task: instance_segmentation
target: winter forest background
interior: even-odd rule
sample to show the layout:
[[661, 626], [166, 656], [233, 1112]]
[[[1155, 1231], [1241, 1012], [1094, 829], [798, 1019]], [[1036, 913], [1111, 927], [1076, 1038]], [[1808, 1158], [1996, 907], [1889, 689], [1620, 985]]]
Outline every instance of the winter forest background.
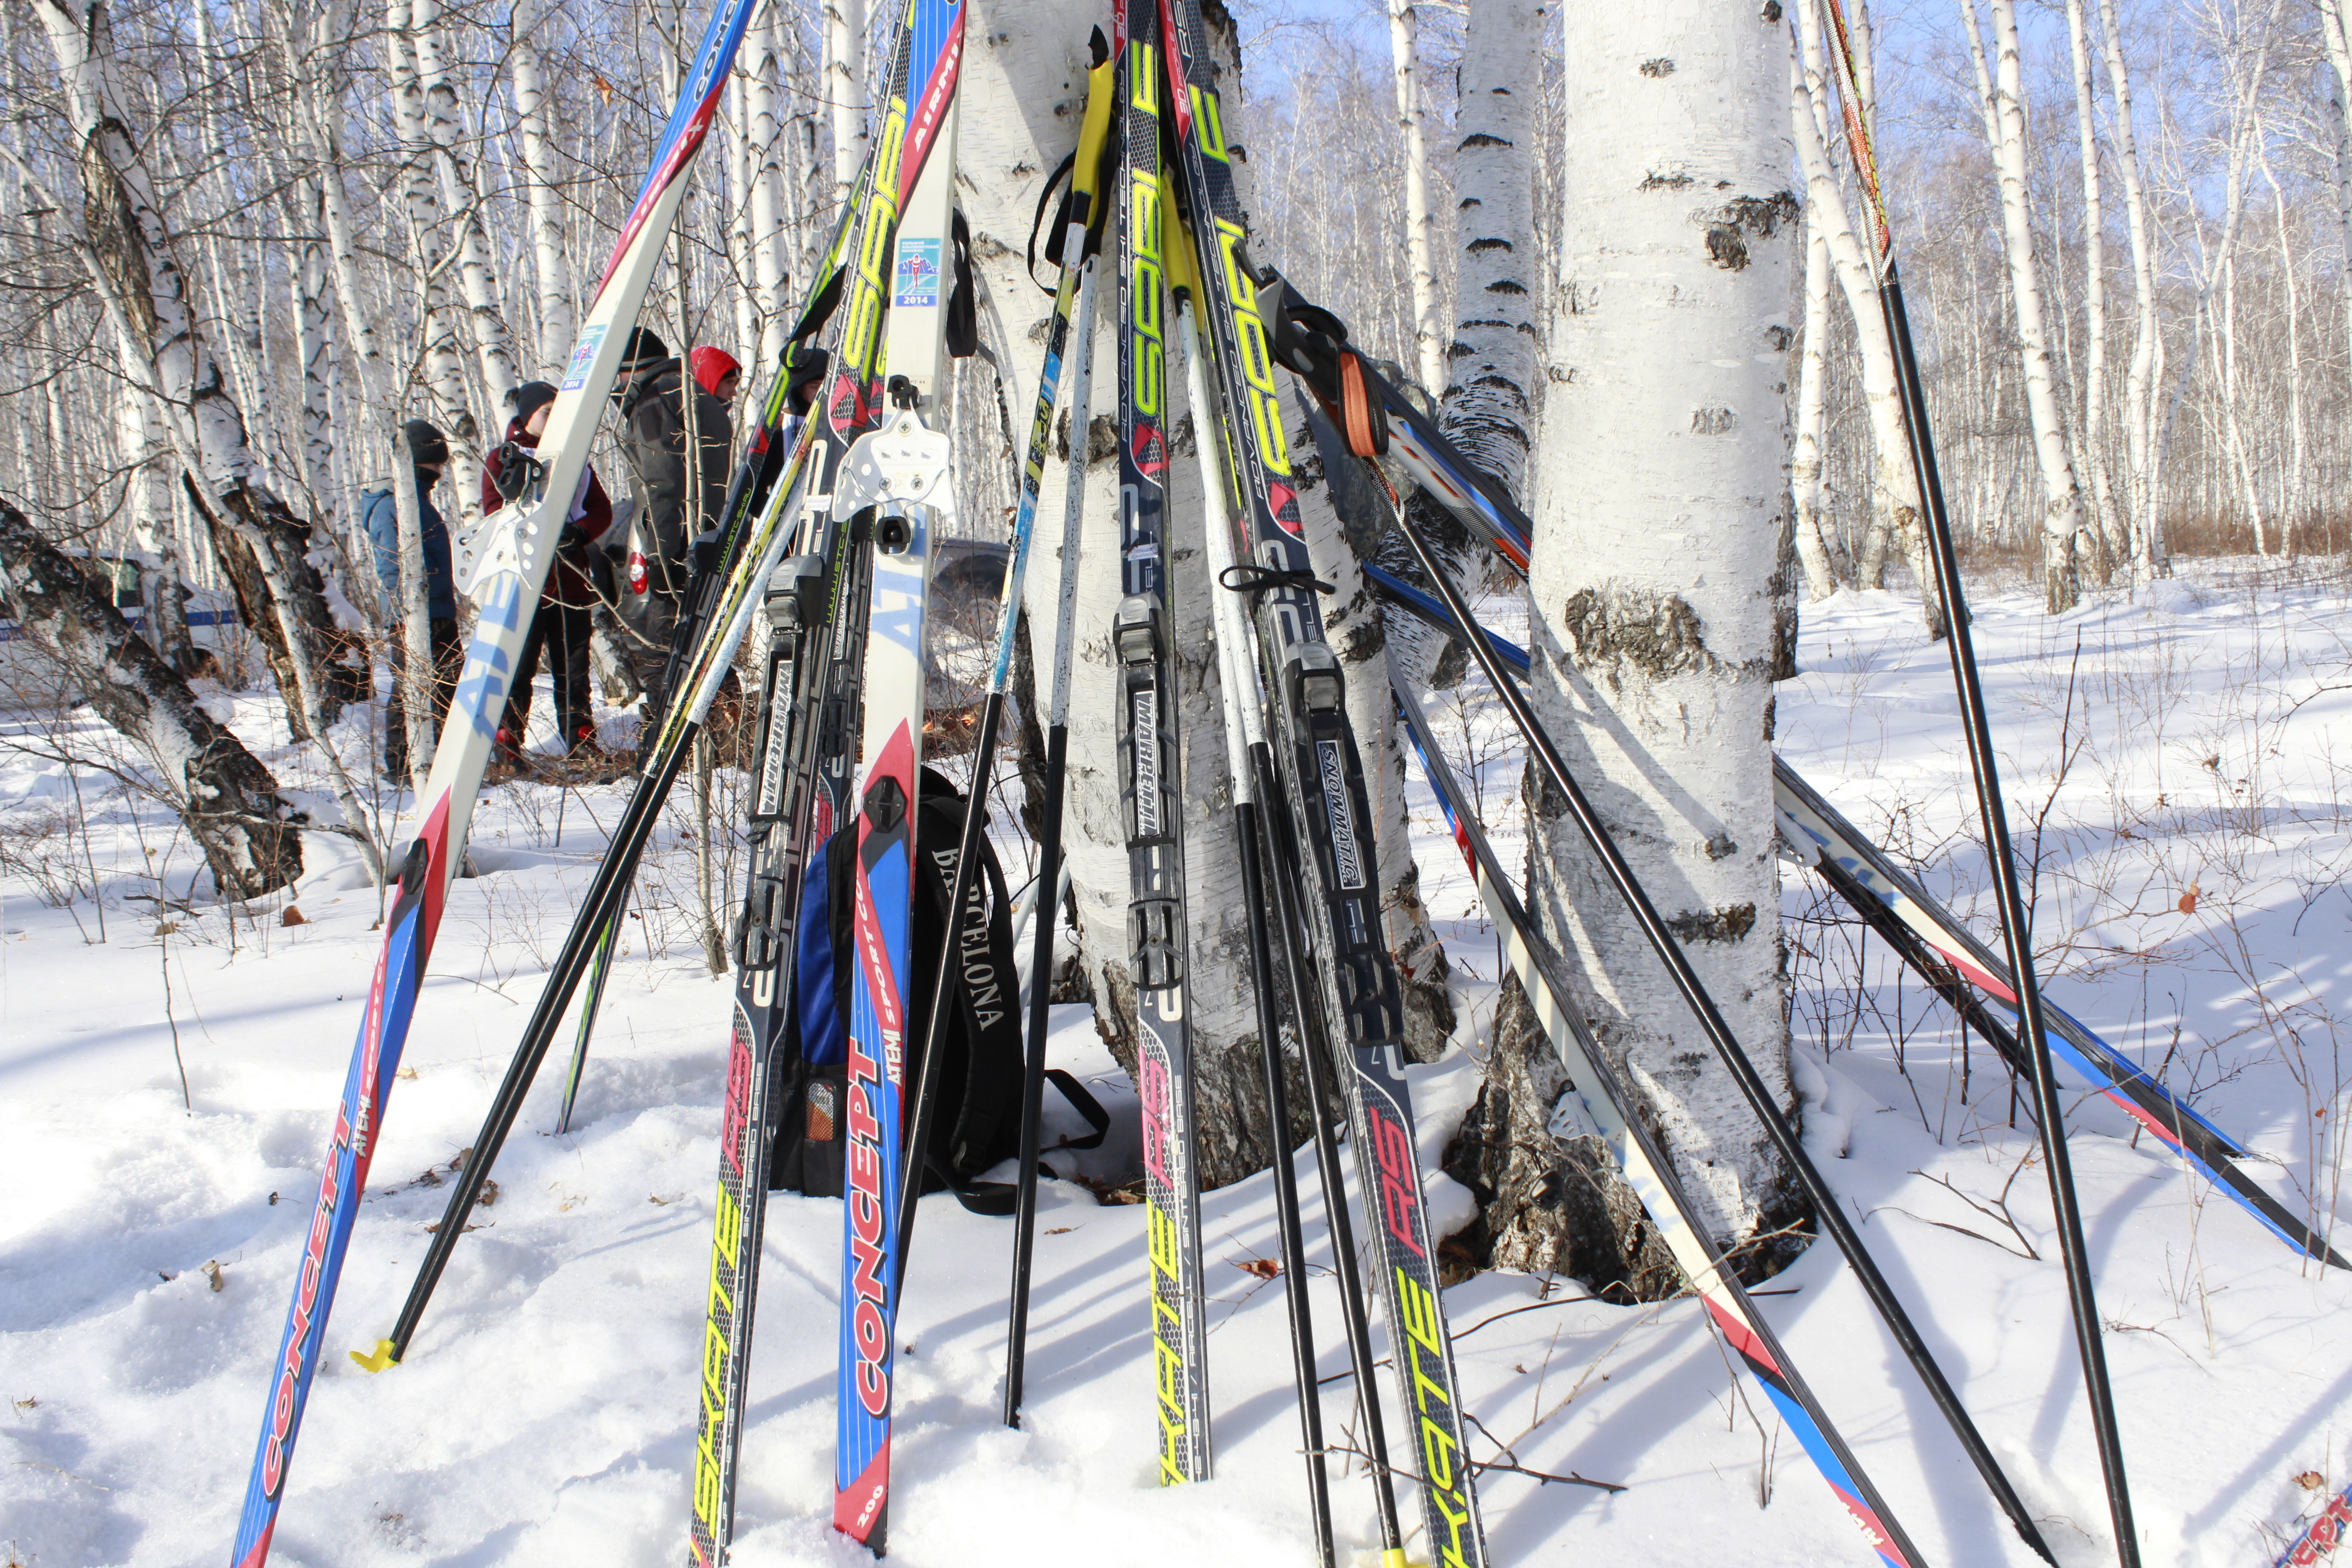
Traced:
[[[26, 1467], [0, 1477], [0, 1552], [50, 1563], [212, 1555], [215, 1511], [90, 1501], [82, 1471], [227, 1502], [295, 1253], [277, 1190], [309, 1181], [404, 782], [375, 768], [396, 610], [378, 588], [359, 496], [391, 482], [403, 421], [432, 420], [452, 455], [454, 528], [476, 521], [508, 393], [553, 376], [707, 17], [671, 0], [0, 0], [0, 562], [20, 593], [57, 552], [137, 558], [147, 637], [163, 658], [137, 702], [89, 694], [88, 634], [0, 645], [0, 1127], [58, 1176], [0, 1222], [0, 1351]], [[2268, 1151], [2297, 1211], [2332, 1215], [2352, 1039], [2307, 952], [2337, 943], [2352, 518], [2352, 5], [2347, 0], [1882, 0], [1859, 20], [1872, 121], [1947, 484], [2007, 748], [2038, 942], [2068, 1004]], [[740, 752], [700, 747], [642, 873], [584, 1098], [585, 1142], [518, 1138], [438, 1311], [436, 1361], [336, 1394], [394, 1432], [433, 1432], [382, 1482], [367, 1447], [318, 1420], [319, 1561], [353, 1561], [325, 1521], [358, 1521], [384, 1560], [593, 1561], [618, 1532], [667, 1557], [690, 1381], [728, 928], [743, 872]], [[1535, 0], [1275, 0], [1207, 6], [1236, 104], [1256, 260], [1277, 266], [1435, 410], [1547, 527], [1577, 510], [1578, 173], [1597, 158], [1578, 7]], [[1580, 1158], [1542, 1113], [1560, 1084], [1424, 788], [1390, 732], [1378, 670], [1352, 668], [1349, 695], [1392, 787], [1375, 801], [1433, 1183], [1458, 1239], [1449, 1294], [1505, 1561], [1645, 1521], [1660, 1540], [1718, 1488], [1759, 1510], [1790, 1447], [1757, 1412], [1733, 1410], [1700, 1320], [1612, 1211], [1561, 1214], [1555, 1173]], [[1787, 45], [1774, 349], [1786, 351], [1777, 566], [1728, 545], [1690, 575], [1774, 580], [1763, 737], [1991, 934], [1868, 250], [1873, 239], [1811, 5], [1747, 0]], [[1754, 859], [1705, 882], [1713, 844], [1639, 849], [1752, 922], [1699, 954], [1858, 1210], [1927, 1215], [1906, 1247], [1907, 1289], [1943, 1279], [1992, 1287], [2001, 1310], [1938, 1311], [2038, 1510], [2080, 1521], [2062, 1557], [2095, 1562], [2103, 1511], [2070, 1377], [2031, 1128], [2001, 1079], [1807, 879]], [[2152, 1530], [2174, 1558], [2220, 1565], [2292, 1531], [2343, 1479], [2345, 1352], [2316, 1328], [2340, 1303], [2221, 1205], [2128, 1185], [2149, 1162], [2128, 1123], [2082, 1142], [2084, 1187], [2155, 1219], [2126, 1244], [2104, 1228], [2118, 1381]], [[740, 358], [740, 423], [763, 388], [870, 131], [870, 77], [894, 11], [772, 0], [746, 44], [643, 318], [674, 350], [715, 343]], [[440, 1184], [470, 1134], [622, 793], [608, 782], [488, 794], [335, 1339], [361, 1343], [403, 1288]], [[1796, 1255], [1805, 1217], [1745, 1111], [1703, 1083], [1673, 1110], [1677, 1147], [1725, 1225], [1785, 1268], [1799, 1351], [1877, 1469], [1911, 1450], [1919, 1412], [1843, 1364], [1836, 1309], [1861, 1319], [1829, 1247]], [[1045, 297], [1022, 279], [1030, 213], [1046, 169], [973, 158], [983, 351], [953, 374], [964, 532], [1011, 515]], [[1202, 786], [1189, 828], [1217, 1263], [1262, 1264], [1273, 1246], [1229, 859]], [[1581, 895], [1498, 711], [1432, 640], [1391, 620], [1401, 662], [1436, 691], [1443, 736], [1539, 916], [1639, 1015], [1629, 947], [1576, 924]], [[1107, 1092], [1132, 1068], [1116, 796], [1074, 802], [1073, 953], [1055, 984], [1058, 1059]], [[946, 1479], [1007, 1540], [1056, 1510], [1104, 1562], [1157, 1559], [1088, 1512], [1113, 1465], [1095, 1412], [1041, 1410], [1039, 1429], [1083, 1457], [1040, 1467], [966, 1436], [909, 1469]], [[761, 1474], [739, 1562], [806, 1561], [829, 1548], [803, 1493], [824, 1483], [829, 1348], [772, 1339], [748, 1451], [795, 1456]], [[908, 1388], [953, 1413], [988, 1398], [999, 1240], [949, 1216], [910, 1297], [945, 1326]], [[1165, 1504], [1204, 1551], [1295, 1526], [1286, 1417], [1237, 1424], [1223, 1498]], [[984, 76], [1073, 104], [1079, 37], [1094, 11], [1005, 0]], [[1395, 543], [1310, 507], [1335, 642], [1381, 615], [1351, 561]], [[1283, 1388], [1276, 1292], [1238, 1286], [1218, 1375]], [[1998, 1562], [2015, 1545], [1928, 1462], [1938, 1562]], [[1508, 635], [1561, 637], [1564, 554], [1482, 608]], [[1781, 1510], [1743, 1562], [1843, 1560], [1843, 1519]], [[1049, 1221], [1071, 1273], [1135, 1271], [1070, 1184]], [[935, 711], [973, 697], [971, 648], [993, 628], [957, 604], [935, 631]], [[571, 1356], [474, 1435], [434, 1428], [551, 1343]], [[1034, 721], [1004, 750], [995, 830], [1010, 864], [1034, 793]], [[896, 1545], [913, 1563], [987, 1561], [920, 1490]], [[247, 626], [188, 683], [189, 607], [234, 605]], [[625, 746], [635, 676], [599, 631], [606, 739]], [[1101, 663], [1081, 670], [1074, 758], [1108, 753]], [[212, 818], [186, 812], [173, 768], [202, 753], [228, 794]], [[831, 1323], [830, 1279], [780, 1282], [773, 1312]], [[771, 1247], [819, 1258], [839, 1225], [796, 1208]], [[1631, 677], [1637, 727], [1705, 683]], [[1213, 704], [1187, 719], [1187, 770], [1221, 767]], [[1135, 1147], [1075, 1167], [1099, 1196], [1133, 1175]], [[1653, 748], [1702, 794], [1708, 735]], [[1769, 818], [1761, 745], [1726, 792]], [[1125, 1332], [1119, 1295], [1073, 1309], [1078, 1329]], [[2165, 1410], [2195, 1410], [2210, 1446], [2159, 1442]], [[1623, 1456], [1609, 1500], [1555, 1485]], [[85, 137], [136, 158], [143, 184], [112, 184]], [[617, 493], [631, 487], [610, 422], [593, 457]], [[517, 1497], [561, 1500], [510, 1540]], [[121, 1130], [89, 1126], [126, 1074]]]

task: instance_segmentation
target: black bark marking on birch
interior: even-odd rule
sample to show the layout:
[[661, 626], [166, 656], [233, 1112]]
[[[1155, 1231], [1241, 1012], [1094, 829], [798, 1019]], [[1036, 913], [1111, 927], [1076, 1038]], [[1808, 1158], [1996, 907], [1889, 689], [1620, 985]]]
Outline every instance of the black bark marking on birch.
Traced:
[[1472, 241], [1465, 248], [1469, 253], [1478, 254], [1495, 250], [1511, 251], [1515, 248], [1509, 240], [1497, 237], [1488, 237]]
[[1516, 144], [1508, 140], [1483, 132], [1475, 132], [1463, 140], [1458, 145], [1457, 151], [1479, 147], [1511, 147]]
[[1524, 285], [1511, 279], [1499, 279], [1486, 286], [1486, 292], [1524, 297], [1529, 292]]
[[1767, 340], [1776, 353], [1786, 353], [1794, 342], [1795, 333], [1784, 324], [1775, 324], [1766, 330]]
[[144, 336], [152, 342], [157, 322], [146, 256], [146, 241], [120, 174], [102, 144], [112, 140], [127, 149], [134, 143], [127, 127], [110, 117], [100, 120], [82, 146], [80, 157], [86, 227], [94, 255], [111, 278], [117, 292]]
[[1660, 57], [1644, 61], [1639, 68], [1640, 75], [1654, 79], [1662, 79], [1673, 74], [1676, 68], [1675, 63], [1670, 58]]
[[1736, 412], [1727, 408], [1716, 407], [1695, 410], [1691, 421], [1692, 433], [1702, 436], [1719, 436], [1730, 434], [1738, 428], [1740, 422]]
[[1750, 263], [1749, 238], [1769, 239], [1777, 235], [1784, 225], [1793, 224], [1801, 213], [1794, 195], [1784, 190], [1769, 197], [1738, 196], [1706, 217], [1706, 247], [1713, 264], [1731, 271], [1744, 270]]
[[1685, 911], [1667, 918], [1666, 923], [1678, 941], [1685, 944], [1738, 942], [1754, 931], [1758, 911], [1753, 901], [1706, 911]]
[[1661, 594], [1633, 586], [1604, 590], [1581, 589], [1562, 603], [1559, 625], [1568, 640], [1570, 656], [1578, 668], [1606, 679], [1612, 691], [1622, 690], [1621, 668], [1631, 665], [1651, 681], [1716, 669], [1721, 662], [1706, 648], [1701, 617], [1678, 594]]
[[1783, 13], [1782, 8], [1778, 0], [1767, 0], [1761, 10], [1761, 19], [1766, 25], [1776, 26], [1782, 20]]
[[1645, 193], [1661, 190], [1678, 190], [1686, 188], [1696, 183], [1690, 175], [1677, 172], [1670, 174], [1654, 173], [1645, 177], [1636, 190]]

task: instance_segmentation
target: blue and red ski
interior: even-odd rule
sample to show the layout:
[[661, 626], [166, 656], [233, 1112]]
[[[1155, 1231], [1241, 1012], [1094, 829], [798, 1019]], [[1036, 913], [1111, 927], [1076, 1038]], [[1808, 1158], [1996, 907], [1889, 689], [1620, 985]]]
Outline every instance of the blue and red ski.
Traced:
[[538, 453], [541, 468], [530, 492], [496, 516], [467, 562], [467, 589], [479, 615], [421, 806], [422, 825], [407, 852], [399, 902], [390, 916], [331, 1140], [318, 1205], [277, 1360], [232, 1557], [233, 1568], [257, 1568], [266, 1563], [341, 1264], [448, 886], [461, 866], [470, 817], [528, 626], [550, 567], [561, 516], [579, 486], [599, 416], [685, 187], [685, 175], [703, 145], [757, 0], [722, 0], [709, 24], [643, 186], [625, 221], [563, 375]]

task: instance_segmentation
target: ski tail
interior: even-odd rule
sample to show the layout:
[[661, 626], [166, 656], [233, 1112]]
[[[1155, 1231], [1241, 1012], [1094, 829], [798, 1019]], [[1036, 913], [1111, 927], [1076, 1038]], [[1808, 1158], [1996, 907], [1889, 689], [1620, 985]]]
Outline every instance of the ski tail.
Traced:
[[1170, 228], [1160, 154], [1164, 132], [1163, 42], [1154, 0], [1124, 0], [1117, 109], [1121, 140], [1112, 201], [1118, 209], [1118, 346], [1121, 596], [1112, 616], [1118, 777], [1129, 866], [1129, 963], [1136, 991], [1138, 1084], [1141, 1100], [1159, 1479], [1163, 1486], [1207, 1480], [1213, 1470], [1205, 1290], [1202, 1279], [1188, 965], [1188, 919], [1183, 859], [1181, 758], [1166, 489], [1170, 455], [1165, 332]]
[[424, 958], [440, 912], [440, 886], [432, 877], [427, 836], [412, 845], [386, 930], [342, 1096], [284, 1331], [275, 1358], [260, 1436], [233, 1551], [234, 1568], [258, 1568], [268, 1558], [293, 1448], [322, 1352], [327, 1324], [421, 979]]
[[[1775, 758], [1775, 788], [1784, 834], [1801, 852], [1810, 847], [1823, 866], [1838, 871], [1832, 882], [1866, 914], [1892, 919], [1959, 977], [2014, 1012], [2006, 965], [1878, 849], [1786, 763]], [[2336, 1268], [2352, 1267], [2311, 1224], [2285, 1208], [2239, 1164], [2247, 1152], [2138, 1066], [2060, 1008], [2046, 1007], [2052, 1051], [2131, 1118], [2295, 1250]], [[2014, 1038], [2003, 1035], [2004, 1053], [2018, 1070], [2031, 1072]]]
[[1623, 1173], [1719, 1332], [1759, 1382], [1832, 1489], [1889, 1568], [1909, 1568], [1918, 1558], [1888, 1509], [1746, 1294], [1669, 1163], [1591, 1037], [1569, 989], [1555, 977], [1550, 956], [1539, 944], [1523, 906], [1458, 787], [1416, 697], [1401, 682], [1391, 681], [1391, 692], [1423, 769], [1491, 918], [1502, 931], [1510, 966], [1572, 1082], [1576, 1103], [1588, 1130], [1609, 1144]]

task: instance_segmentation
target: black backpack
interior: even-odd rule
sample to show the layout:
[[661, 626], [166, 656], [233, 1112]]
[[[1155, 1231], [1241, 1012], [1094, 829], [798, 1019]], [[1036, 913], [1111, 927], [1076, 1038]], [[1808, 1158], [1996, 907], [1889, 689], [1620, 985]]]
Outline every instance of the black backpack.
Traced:
[[[953, 988], [954, 1014], [945, 1033], [922, 1192], [952, 1189], [966, 1209], [997, 1216], [1013, 1213], [1015, 1189], [1008, 1184], [978, 1182], [979, 1173], [1018, 1152], [1024, 1030], [1005, 877], [984, 834], [964, 910]], [[813, 858], [804, 879], [796, 947], [793, 1008], [782, 1041], [770, 1188], [834, 1198], [844, 1194], [846, 1144], [841, 1110], [846, 1094], [846, 1033], [854, 979], [854, 900], [856, 820], [853, 816]], [[909, 1101], [922, 1069], [921, 1022], [929, 1016], [935, 976], [950, 927], [948, 908], [967, 803], [947, 780], [928, 767], [922, 773], [916, 825], [910, 1034], [903, 1081]], [[1076, 1079], [1063, 1069], [1048, 1069], [1047, 1076], [1094, 1131], [1053, 1147], [1078, 1151], [1100, 1146], [1109, 1116]]]

